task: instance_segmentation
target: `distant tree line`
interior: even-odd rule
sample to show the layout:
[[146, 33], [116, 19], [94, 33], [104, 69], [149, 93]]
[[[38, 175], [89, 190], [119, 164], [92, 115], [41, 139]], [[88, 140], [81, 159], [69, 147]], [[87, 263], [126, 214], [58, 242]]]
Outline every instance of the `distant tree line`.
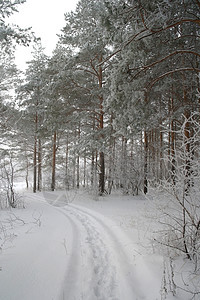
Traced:
[[[124, 194], [136, 194], [141, 190], [146, 194], [150, 186], [156, 186], [164, 180], [169, 180], [175, 184], [177, 163], [176, 156], [183, 138], [188, 140], [184, 149], [190, 158], [199, 158], [199, 150], [191, 145], [194, 131], [189, 120], [193, 115], [199, 121], [199, 86], [199, 46], [200, 4], [198, 0], [173, 1], [155, 0], [157, 1], [133, 0], [128, 1], [82, 0], [78, 2], [75, 12], [65, 13], [65, 25], [60, 34], [59, 40], [51, 57], [46, 56], [40, 42], [36, 42], [32, 60], [28, 63], [25, 75], [20, 76], [15, 66], [11, 67], [12, 58], [5, 49], [1, 56], [1, 123], [2, 141], [10, 145], [9, 150], [23, 172], [28, 187], [31, 180], [34, 193], [48, 187], [53, 191], [57, 188], [72, 188], [87, 187], [102, 195], [106, 193], [110, 194], [113, 188], [120, 188]], [[27, 44], [31, 41], [27, 31], [12, 32], [1, 19], [1, 33], [7, 27], [6, 34], [1, 39], [1, 47], [12, 47], [9, 42], [15, 40]], [[194, 174], [190, 160], [185, 160], [185, 166], [187, 182], [185, 192], [189, 191], [191, 184], [191, 178]], [[8, 102], [8, 92], [14, 86], [16, 95]], [[178, 134], [184, 123], [184, 136]], [[9, 10], [5, 10], [5, 14], [10, 14], [14, 6], [10, 6]], [[6, 155], [4, 151], [0, 158], [4, 161]]]

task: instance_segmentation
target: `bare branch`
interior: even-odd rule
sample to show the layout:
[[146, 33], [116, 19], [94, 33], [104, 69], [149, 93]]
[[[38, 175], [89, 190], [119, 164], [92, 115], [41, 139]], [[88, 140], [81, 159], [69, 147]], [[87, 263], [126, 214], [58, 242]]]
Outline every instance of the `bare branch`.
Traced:
[[[121, 47], [110, 55], [99, 64], [99, 66], [100, 66], [109, 60], [114, 56], [120, 52], [125, 48], [132, 42], [135, 41], [133, 40], [139, 41], [145, 38], [149, 37], [153, 35], [172, 28], [182, 24], [185, 23], [194, 23], [200, 26], [200, 20], [198, 19], [185, 19], [178, 21], [163, 28], [163, 27], [159, 29], [156, 30], [150, 29], [145, 25], [145, 28], [139, 32], [133, 35], [124, 43], [123, 43]], [[150, 32], [146, 35], [143, 35], [142, 34], [146, 33], [144, 32]], [[142, 36], [140, 38], [140, 34]]]
[[181, 68], [173, 70], [172, 70], [161, 75], [152, 81], [149, 85], [147, 89], [147, 93], [149, 93], [153, 86], [159, 81], [165, 77], [170, 75], [174, 73], [181, 72], [190, 71], [194, 71], [198, 73], [200, 72], [200, 69], [195, 68], [191, 68], [187, 67], [189, 68]]
[[159, 60], [156, 61], [148, 65], [139, 67], [137, 68], [132, 68], [128, 69], [131, 71], [133, 70], [140, 69], [134, 76], [133, 78], [137, 77], [141, 72], [145, 71], [150, 68], [168, 59], [173, 56], [174, 56], [178, 54], [184, 54], [182, 53], [188, 54], [192, 54], [196, 56], [200, 57], [200, 54], [196, 52], [188, 50], [177, 50], [164, 57]]

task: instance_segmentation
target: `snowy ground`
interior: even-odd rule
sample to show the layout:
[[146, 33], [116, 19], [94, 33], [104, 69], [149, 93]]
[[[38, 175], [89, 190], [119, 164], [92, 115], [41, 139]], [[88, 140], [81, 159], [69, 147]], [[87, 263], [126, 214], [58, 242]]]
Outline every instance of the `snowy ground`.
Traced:
[[187, 295], [174, 298], [170, 293], [165, 299], [161, 294], [161, 287], [163, 283], [163, 256], [155, 252], [154, 246], [150, 240], [152, 233], [152, 220], [146, 216], [151, 208], [151, 203], [141, 196], [135, 197], [131, 196], [113, 195], [94, 200], [92, 195], [85, 191], [73, 192], [49, 192], [33, 194], [28, 192], [24, 194], [26, 209], [15, 209], [11, 211], [0, 211], [0, 299], [5, 300], [109, 300], [141, 300], [178, 299], [185, 300], [190, 299]]

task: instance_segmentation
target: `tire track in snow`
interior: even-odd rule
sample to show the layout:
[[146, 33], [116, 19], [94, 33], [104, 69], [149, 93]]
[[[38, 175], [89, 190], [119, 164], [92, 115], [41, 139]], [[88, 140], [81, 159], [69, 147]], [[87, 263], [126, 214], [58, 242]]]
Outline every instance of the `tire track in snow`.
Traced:
[[81, 245], [80, 234], [79, 229], [77, 225], [69, 215], [65, 212], [59, 209], [59, 210], [67, 219], [68, 220], [71, 227], [72, 232], [71, 237], [72, 235], [72, 242], [70, 246], [71, 246], [69, 251], [69, 246], [67, 242], [67, 255], [70, 255], [68, 259], [68, 261], [67, 272], [66, 272], [63, 284], [63, 289], [59, 298], [61, 300], [70, 300], [75, 299], [79, 300], [80, 299], [80, 295], [79, 293], [80, 289], [79, 287], [81, 279], [81, 275], [80, 272], [79, 267], [81, 263], [80, 250]]
[[[63, 207], [66, 203], [60, 196], [56, 198], [52, 197], [54, 201], [49, 201], [49, 195], [45, 195], [37, 197], [40, 201], [47, 202], [54, 207], [58, 206], [56, 209], [66, 217], [69, 222], [69, 226], [71, 229], [71, 237], [70, 252], [68, 253], [68, 266], [66, 273], [63, 291], [59, 300], [136, 300], [149, 299], [144, 296], [142, 289], [146, 286], [143, 282], [142, 274], [146, 269], [142, 260], [136, 266], [136, 272], [134, 272], [134, 263], [133, 258], [135, 253], [134, 252], [133, 244], [119, 227], [113, 221], [94, 210], [86, 208], [83, 206], [69, 203], [67, 206]], [[27, 195], [28, 198], [35, 199], [33, 196]], [[133, 251], [131, 256], [129, 250]], [[137, 273], [140, 278], [135, 277]], [[127, 249], [130, 245], [132, 249]], [[83, 258], [85, 261], [83, 264]]]
[[[80, 222], [81, 225], [85, 232], [85, 243], [81, 244], [83, 255], [86, 255], [88, 260], [89, 265], [86, 266], [87, 277], [91, 278], [85, 291], [82, 291], [81, 299], [88, 299], [92, 300], [96, 299], [101, 300], [120, 300], [115, 296], [116, 290], [116, 277], [115, 279], [116, 272], [114, 267], [110, 263], [111, 258], [100, 232], [98, 230], [92, 223], [89, 217], [85, 214], [79, 211], [72, 209], [58, 208], [58, 210], [68, 218], [72, 221], [72, 226], [75, 228], [76, 226], [76, 232], [72, 232], [77, 242], [78, 227], [75, 223], [71, 218], [71, 216]], [[67, 298], [65, 299], [79, 299], [81, 298], [76, 298], [73, 294], [73, 298], [70, 298], [70, 293], [68, 293], [69, 288], [72, 294], [75, 287], [71, 286], [67, 286], [65, 287]], [[74, 258], [80, 256], [80, 247], [77, 247], [77, 245], [72, 245], [72, 250], [75, 246], [79, 253], [74, 254]], [[66, 275], [65, 281], [67, 282], [70, 275], [71, 278], [70, 269]], [[75, 281], [78, 281], [77, 270], [76, 270], [73, 277]], [[92, 273], [88, 276], [89, 268], [91, 268]], [[72, 267], [73, 267], [74, 263], [71, 263]], [[90, 251], [88, 252], [88, 246]], [[80, 263], [76, 264], [80, 266]], [[79, 274], [81, 271], [79, 269]]]
[[[113, 249], [109, 249], [112, 260], [114, 259], [119, 269], [115, 270], [118, 276], [115, 280], [118, 285], [118, 293], [119, 299], [134, 300], [141, 299], [139, 300], [146, 299], [140, 289], [140, 284], [138, 280], [134, 274], [134, 254], [132, 254], [132, 263], [130, 260], [130, 255], [126, 250], [126, 246], [131, 246], [131, 252], [133, 253], [134, 249], [132, 248], [132, 244], [129, 240], [123, 233], [120, 228], [116, 227], [116, 225], [102, 215], [93, 211], [89, 209], [78, 206], [79, 205], [69, 204], [67, 209], [65, 206], [63, 209], [70, 212], [74, 211], [75, 214], [79, 214], [83, 217], [84, 215], [92, 225], [91, 225], [96, 231], [96, 228], [100, 228], [102, 238], [107, 241], [106, 245], [111, 245]], [[117, 233], [113, 231], [113, 228], [117, 228]], [[111, 298], [105, 298], [106, 300]], [[108, 265], [110, 262], [108, 260]], [[119, 297], [120, 291], [121, 293]]]

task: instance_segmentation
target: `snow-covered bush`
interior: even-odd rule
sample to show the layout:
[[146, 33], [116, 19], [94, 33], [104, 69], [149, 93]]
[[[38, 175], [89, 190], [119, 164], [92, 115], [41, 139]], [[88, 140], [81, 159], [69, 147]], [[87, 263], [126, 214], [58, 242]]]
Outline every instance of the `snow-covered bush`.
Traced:
[[5, 150], [6, 151], [2, 151], [0, 159], [0, 209], [11, 207], [14, 208], [21, 206], [23, 206], [23, 202], [20, 197], [16, 192], [14, 187], [15, 167], [14, 165], [12, 156], [10, 152]]
[[[200, 155], [200, 148], [199, 150], [200, 139], [199, 112], [189, 118], [185, 118], [184, 122], [180, 130], [176, 133], [180, 137], [179, 142], [173, 157], [170, 158], [170, 164], [174, 164], [169, 177], [163, 181], [160, 187], [160, 196], [162, 197], [162, 201], [158, 199], [157, 204], [159, 220], [161, 227], [158, 231], [155, 240], [159, 244], [163, 246], [162, 251], [166, 250], [166, 254], [171, 257], [179, 257], [183, 254], [190, 262], [190, 267], [192, 264], [192, 271], [190, 268], [190, 275], [194, 274], [200, 279], [200, 204], [199, 200], [200, 194], [200, 163], [199, 159]], [[184, 279], [184, 288], [194, 296], [200, 294], [200, 288], [195, 284], [191, 287], [189, 284], [189, 277]], [[169, 163], [169, 158], [167, 157], [167, 163]]]

